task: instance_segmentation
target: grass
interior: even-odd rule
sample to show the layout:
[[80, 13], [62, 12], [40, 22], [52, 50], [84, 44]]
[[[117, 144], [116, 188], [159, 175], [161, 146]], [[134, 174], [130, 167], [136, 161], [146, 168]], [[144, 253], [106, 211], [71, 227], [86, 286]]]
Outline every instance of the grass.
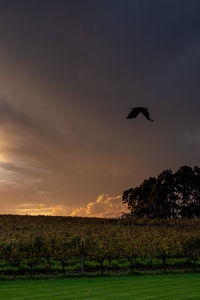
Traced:
[[[51, 260], [51, 270], [49, 270], [49, 266], [45, 259], [40, 259], [37, 264], [33, 266], [33, 272], [31, 272], [30, 268], [25, 260], [20, 263], [20, 268], [16, 265], [10, 265], [5, 261], [0, 261], [0, 274], [27, 274], [27, 273], [31, 274], [36, 273], [51, 273], [58, 272], [62, 273], [62, 267], [59, 261]], [[163, 270], [162, 264], [162, 260], [158, 258], [153, 258], [151, 262], [150, 259], [146, 258], [142, 259], [141, 258], [137, 258], [136, 266], [134, 263], [134, 270]], [[193, 266], [192, 262], [187, 258], [170, 258], [166, 260], [169, 270], [174, 269], [181, 270], [183, 269], [188, 270], [192, 270]], [[126, 258], [122, 258], [118, 259], [113, 259], [111, 263], [108, 259], [104, 261], [104, 266], [105, 270], [130, 270], [130, 264]], [[65, 268], [66, 273], [76, 272], [80, 272], [81, 267], [80, 263], [80, 259], [74, 258], [69, 261], [67, 266]], [[89, 272], [95, 272], [100, 269], [100, 264], [96, 261], [91, 261], [86, 258], [85, 261], [85, 270]], [[196, 268], [199, 269], [200, 267], [200, 260], [196, 262]]]
[[152, 299], [157, 300], [200, 300], [200, 274], [189, 274], [179, 275], [177, 275], [132, 276], [106, 277], [86, 278], [45, 279], [43, 280], [27, 280], [5, 281], [0, 281], [0, 299], [9, 300], [68, 300], [79, 299], [83, 300], [92, 299], [110, 300], [114, 299], [137, 300], [148, 300]]

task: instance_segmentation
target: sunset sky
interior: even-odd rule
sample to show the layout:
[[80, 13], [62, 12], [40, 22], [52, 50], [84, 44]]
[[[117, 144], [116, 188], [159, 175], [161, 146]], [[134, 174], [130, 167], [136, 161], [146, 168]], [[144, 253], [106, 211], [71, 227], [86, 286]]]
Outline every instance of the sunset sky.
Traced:
[[[122, 192], [141, 183], [147, 177], [156, 176], [165, 169], [177, 170], [181, 165], [200, 166], [200, 1], [196, 0], [77, 0], [9, 0], [0, 2], [0, 213], [17, 214], [73, 215], [92, 216], [119, 216], [123, 208], [120, 201]], [[149, 122], [141, 116], [134, 120], [126, 120], [130, 107], [143, 106], [148, 107], [155, 122]]]

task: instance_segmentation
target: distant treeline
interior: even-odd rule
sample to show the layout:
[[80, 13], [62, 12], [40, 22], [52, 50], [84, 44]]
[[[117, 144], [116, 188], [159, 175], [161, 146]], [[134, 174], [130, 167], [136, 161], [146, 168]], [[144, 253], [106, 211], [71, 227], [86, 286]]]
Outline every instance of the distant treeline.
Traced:
[[169, 219], [174, 218], [200, 218], [200, 168], [196, 167], [182, 166], [178, 171], [173, 173], [170, 169], [164, 171], [156, 177], [151, 177], [143, 181], [143, 182], [140, 186], [124, 191], [122, 198], [123, 203], [126, 203], [130, 211], [130, 215], [149, 219], [156, 218], [165, 218]]

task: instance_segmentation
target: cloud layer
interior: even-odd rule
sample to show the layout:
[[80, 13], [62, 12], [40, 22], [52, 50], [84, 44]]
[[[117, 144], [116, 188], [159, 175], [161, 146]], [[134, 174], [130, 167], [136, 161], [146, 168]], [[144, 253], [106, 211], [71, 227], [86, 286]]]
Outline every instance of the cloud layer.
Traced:
[[70, 215], [73, 216], [95, 217], [118, 217], [122, 216], [123, 213], [127, 211], [125, 205], [122, 204], [121, 199], [121, 195], [115, 196], [116, 197], [111, 197], [107, 194], [103, 194], [98, 197], [96, 201], [88, 203], [85, 207], [83, 207], [77, 208], [72, 211]]
[[39, 203], [29, 202], [23, 203], [13, 204], [12, 208], [2, 207], [1, 213], [8, 214], [12, 213], [16, 214], [39, 215], [48, 215], [59, 216], [63, 215], [87, 217], [105, 217], [109, 218], [115, 217], [119, 217], [123, 215], [123, 213], [127, 212], [127, 207], [122, 203], [121, 199], [121, 195], [113, 197], [108, 196], [110, 195], [103, 194], [98, 197], [97, 200], [89, 203], [83, 207], [77, 207], [72, 210], [72, 206], [62, 205], [54, 205], [49, 201], [44, 201], [45, 199], [48, 200], [48, 194], [44, 191], [38, 191], [41, 197], [41, 202], [43, 198], [43, 203]]
[[[63, 214], [103, 215], [110, 216], [119, 215], [118, 198], [98, 195], [121, 195], [125, 189], [138, 185], [147, 177], [156, 175], [166, 168], [176, 169], [182, 165], [188, 164], [193, 166], [199, 164], [200, 154], [198, 150], [199, 140], [199, 132], [200, 88], [198, 80], [200, 71], [200, 21], [199, 14], [200, 4], [198, 0], [158, 1], [136, 0], [86, 1], [29, 1], [22, 0], [0, 3], [0, 195], [1, 211], [32, 213]], [[146, 122], [140, 115], [137, 120], [126, 121], [127, 109], [134, 106], [148, 106], [155, 123]]]

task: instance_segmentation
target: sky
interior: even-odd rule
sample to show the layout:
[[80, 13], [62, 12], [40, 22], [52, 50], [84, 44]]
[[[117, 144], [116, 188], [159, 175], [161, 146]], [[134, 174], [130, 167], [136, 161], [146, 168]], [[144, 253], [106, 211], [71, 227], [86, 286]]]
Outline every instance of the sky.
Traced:
[[[199, 117], [200, 105], [200, 20], [199, 16], [200, 4], [199, 0], [108, 0], [17, 0], [0, 1], [0, 214], [23, 214], [66, 215], [110, 217], [118, 216], [127, 209], [121, 204], [121, 196], [124, 190], [141, 184], [144, 179], [150, 176], [156, 176], [165, 169], [177, 170], [182, 165], [199, 166], [200, 160], [200, 121]], [[147, 106], [155, 122], [149, 122], [142, 115], [132, 121], [126, 119], [130, 107]]]

